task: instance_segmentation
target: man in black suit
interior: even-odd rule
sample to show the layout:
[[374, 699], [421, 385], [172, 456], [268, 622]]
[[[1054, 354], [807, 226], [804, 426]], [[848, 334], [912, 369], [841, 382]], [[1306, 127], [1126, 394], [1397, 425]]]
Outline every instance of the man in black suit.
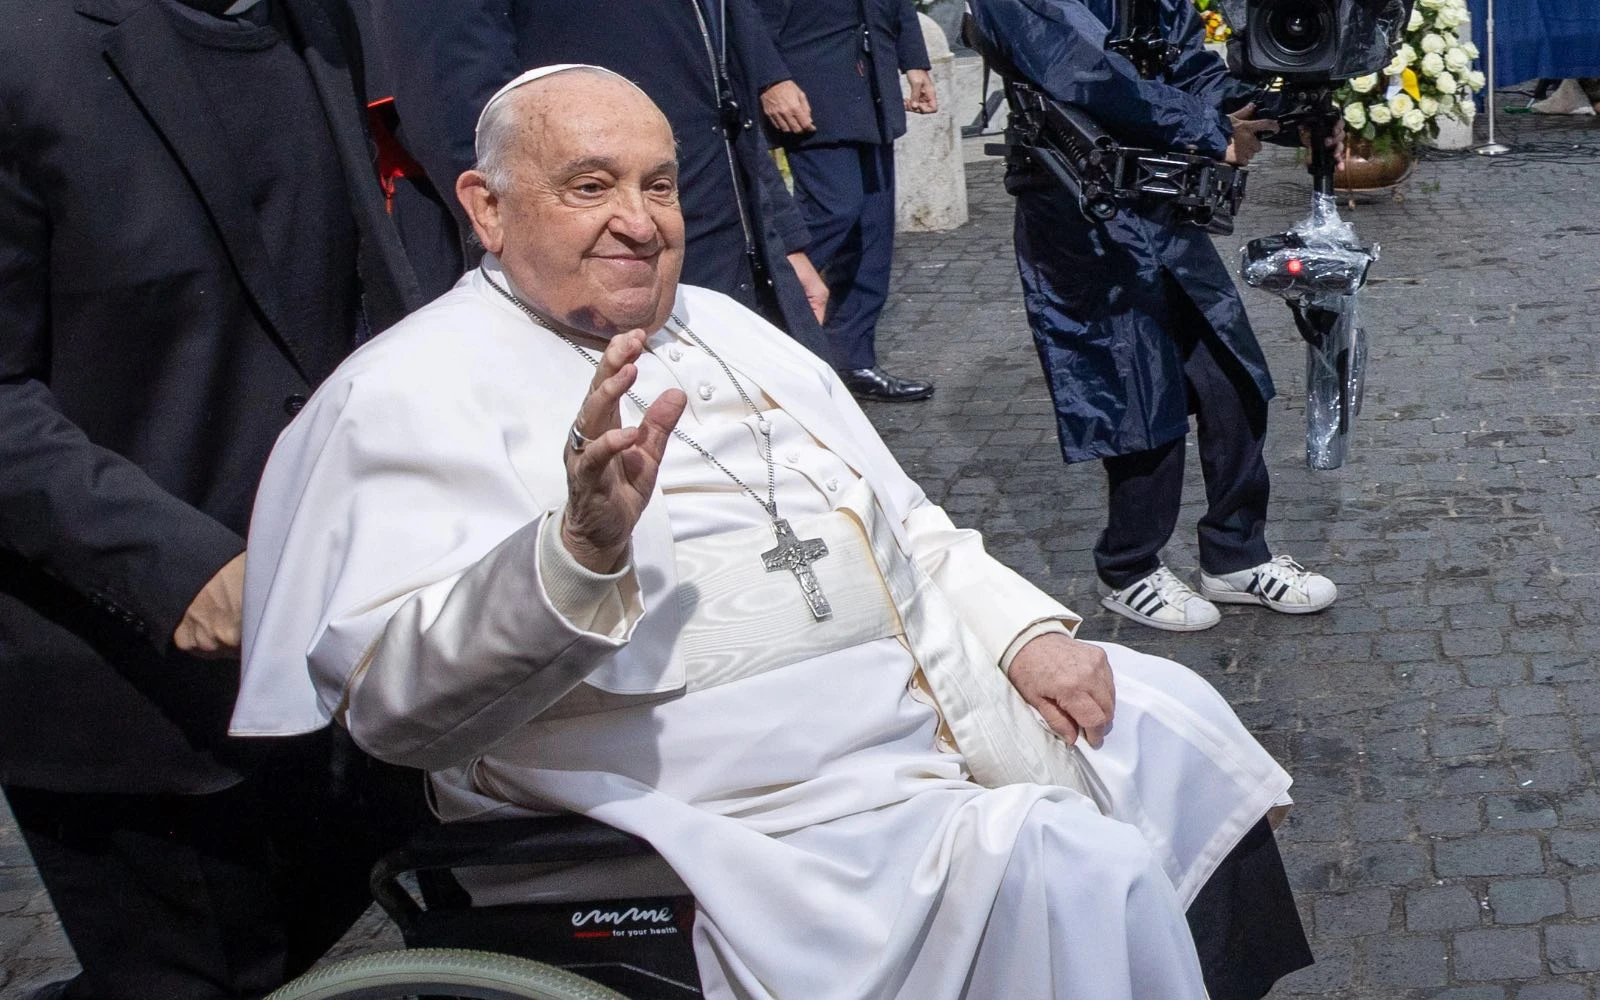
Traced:
[[[371, 5], [376, 38], [394, 73], [396, 105], [419, 160], [441, 190], [474, 164], [474, 131], [479, 111], [501, 86], [530, 67], [562, 63], [593, 64], [616, 71], [638, 84], [666, 114], [677, 138], [686, 243], [683, 281], [721, 291], [762, 314], [814, 352], [827, 357], [829, 348], [820, 328], [828, 290], [805, 254], [810, 235], [767, 151], [759, 125], [759, 93], [787, 76], [751, 0], [385, 0]], [[471, 232], [464, 215], [460, 217], [463, 235]]]
[[77, 1000], [198, 1000], [260, 996], [317, 957], [365, 907], [365, 848], [348, 793], [380, 775], [362, 756], [325, 738], [246, 742], [225, 736], [236, 686], [244, 539], [257, 479], [277, 433], [356, 342], [394, 322], [424, 299], [378, 191], [359, 92], [360, 62], [347, 12], [326, 0], [0, 0], [0, 595], [0, 780], [84, 973], [36, 995]]
[[[895, 223], [893, 142], [906, 131], [905, 112], [931, 113], [938, 108], [928, 55], [912, 0], [757, 0], [785, 65], [786, 81], [763, 91], [762, 104], [776, 142], [786, 151], [797, 201], [813, 239], [806, 250], [829, 284], [830, 308], [825, 327], [833, 361], [847, 387], [861, 399], [907, 401], [928, 398], [935, 388], [926, 380], [895, 377], [878, 366], [875, 345], [876, 323], [887, 299]], [[904, 70], [912, 91], [902, 104], [898, 75]]]

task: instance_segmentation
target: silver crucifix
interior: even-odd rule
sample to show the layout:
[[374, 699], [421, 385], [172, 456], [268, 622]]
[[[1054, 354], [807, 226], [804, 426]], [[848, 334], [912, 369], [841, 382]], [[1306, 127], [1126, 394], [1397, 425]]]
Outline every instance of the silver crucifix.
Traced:
[[820, 538], [798, 540], [787, 519], [774, 517], [772, 522], [778, 545], [762, 554], [763, 563], [769, 572], [791, 570], [799, 583], [813, 615], [818, 622], [831, 618], [831, 609], [810, 564], [828, 555], [826, 543]]

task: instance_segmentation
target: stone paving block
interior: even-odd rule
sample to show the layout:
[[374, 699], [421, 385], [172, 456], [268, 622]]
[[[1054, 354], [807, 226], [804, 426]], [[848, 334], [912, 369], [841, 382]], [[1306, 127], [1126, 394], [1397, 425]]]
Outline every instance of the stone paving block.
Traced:
[[1468, 876], [1499, 876], [1543, 872], [1544, 865], [1540, 843], [1537, 837], [1526, 835], [1483, 835], [1452, 840], [1440, 840], [1434, 846], [1435, 872], [1441, 878]]
[[1600, 831], [1559, 830], [1550, 835], [1550, 840], [1552, 857], [1568, 865], [1580, 868], [1589, 868], [1600, 866]]
[[1445, 836], [1477, 832], [1483, 828], [1482, 799], [1474, 797], [1457, 799], [1436, 799], [1413, 804], [1411, 808], [1419, 831], [1424, 835]]
[[1549, 968], [1552, 973], [1589, 972], [1600, 970], [1600, 924], [1557, 924], [1545, 928], [1545, 946]]
[[1509, 795], [1491, 795], [1484, 800], [1488, 827], [1499, 830], [1537, 829], [1553, 827], [1558, 821], [1554, 799], [1549, 794], [1530, 792]]
[[1433, 937], [1398, 936], [1387, 938], [1371, 938], [1363, 940], [1365, 984], [1383, 989], [1434, 987], [1446, 985], [1449, 976], [1448, 953], [1445, 942]]
[[1515, 1000], [1591, 1000], [1592, 995], [1590, 990], [1586, 985], [1575, 982], [1551, 982], [1547, 983], [1537, 983], [1522, 987], [1515, 992]]
[[1332, 894], [1318, 894], [1312, 898], [1314, 933], [1320, 937], [1347, 938], [1387, 932], [1389, 928], [1394, 904], [1391, 891], [1385, 888]]
[[1413, 889], [1404, 894], [1405, 927], [1411, 931], [1441, 931], [1477, 927], [1482, 923], [1485, 904], [1464, 884]]
[[1567, 909], [1567, 895], [1565, 886], [1556, 879], [1521, 879], [1492, 882], [1489, 886], [1489, 907], [1495, 924], [1522, 924], [1538, 922], [1545, 918], [1565, 913]]

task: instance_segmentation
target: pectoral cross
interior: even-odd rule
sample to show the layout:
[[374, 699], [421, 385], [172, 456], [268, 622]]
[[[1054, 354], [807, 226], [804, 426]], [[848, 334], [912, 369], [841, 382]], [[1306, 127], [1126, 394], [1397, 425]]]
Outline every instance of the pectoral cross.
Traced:
[[826, 543], [820, 538], [801, 540], [796, 537], [788, 521], [774, 516], [771, 522], [779, 544], [761, 555], [768, 572], [790, 570], [799, 582], [814, 618], [819, 622], [831, 618], [831, 607], [811, 567], [811, 563], [829, 555]]

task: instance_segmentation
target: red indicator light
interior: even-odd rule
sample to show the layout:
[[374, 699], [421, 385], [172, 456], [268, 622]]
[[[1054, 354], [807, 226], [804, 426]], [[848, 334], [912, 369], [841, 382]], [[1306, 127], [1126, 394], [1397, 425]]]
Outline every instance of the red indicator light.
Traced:
[[1290, 258], [1286, 264], [1286, 269], [1289, 274], [1297, 276], [1301, 274], [1304, 268], [1303, 262], [1298, 258]]

